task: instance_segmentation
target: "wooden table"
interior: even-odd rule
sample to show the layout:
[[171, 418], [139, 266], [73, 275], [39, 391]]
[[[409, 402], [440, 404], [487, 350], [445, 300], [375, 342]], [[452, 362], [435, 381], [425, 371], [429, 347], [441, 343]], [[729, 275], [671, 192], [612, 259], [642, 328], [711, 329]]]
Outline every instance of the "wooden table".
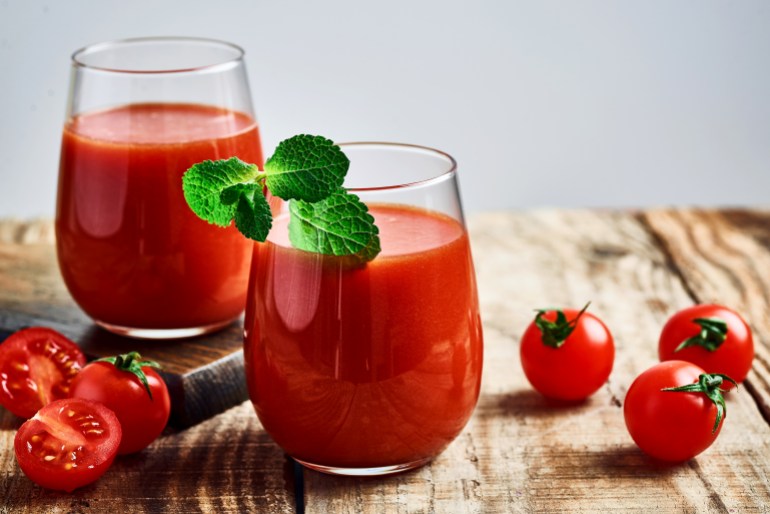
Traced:
[[[428, 467], [396, 476], [373, 479], [336, 478], [296, 467], [262, 429], [248, 401], [185, 431], [170, 430], [143, 453], [120, 459], [99, 482], [68, 495], [41, 490], [24, 477], [14, 459], [11, 441], [21, 421], [0, 408], [0, 512], [187, 512], [430, 513], [555, 512], [770, 512], [770, 210], [661, 210], [641, 212], [544, 210], [518, 213], [490, 213], [471, 216], [470, 225], [484, 323], [485, 355], [482, 395], [472, 420], [454, 443]], [[637, 449], [624, 428], [622, 401], [634, 377], [657, 361], [657, 338], [664, 321], [676, 310], [696, 302], [721, 302], [743, 313], [754, 330], [757, 353], [753, 370], [737, 394], [728, 394], [726, 423], [715, 445], [693, 461], [667, 466], [649, 459]], [[615, 334], [617, 356], [608, 384], [582, 405], [564, 406], [551, 404], [531, 390], [519, 367], [518, 342], [536, 307], [561, 305], [579, 307], [587, 301]], [[34, 258], [56, 269], [49, 224], [0, 222], [0, 291], [23, 298], [66, 294], [54, 270], [46, 288], [31, 288], [29, 278], [16, 273], [20, 262]]]

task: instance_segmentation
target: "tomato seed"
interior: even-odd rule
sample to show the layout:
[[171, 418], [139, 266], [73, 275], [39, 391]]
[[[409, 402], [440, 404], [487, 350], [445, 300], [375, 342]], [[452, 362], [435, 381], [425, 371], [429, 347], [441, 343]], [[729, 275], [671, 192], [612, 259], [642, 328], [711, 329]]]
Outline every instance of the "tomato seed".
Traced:
[[51, 455], [46, 455], [43, 459], [48, 462], [53, 461], [55, 458], [55, 456]]

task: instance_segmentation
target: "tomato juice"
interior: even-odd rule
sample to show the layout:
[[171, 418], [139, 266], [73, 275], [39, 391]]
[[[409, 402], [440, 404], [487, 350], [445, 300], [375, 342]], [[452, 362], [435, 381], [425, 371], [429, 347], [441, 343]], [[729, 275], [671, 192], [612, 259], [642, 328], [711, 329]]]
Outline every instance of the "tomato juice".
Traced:
[[369, 205], [381, 235], [382, 253], [364, 266], [356, 266], [345, 258], [311, 253], [289, 247], [286, 217], [277, 217], [267, 243], [255, 245], [246, 312], [245, 364], [250, 395], [264, 428], [289, 455], [309, 465], [352, 469], [394, 466], [430, 459], [442, 451], [460, 432], [471, 415], [478, 398], [482, 364], [482, 337], [474, 275], [467, 233], [461, 223], [445, 215], [416, 208], [389, 204]]
[[231, 226], [225, 229], [207, 224], [190, 211], [182, 195], [181, 176], [191, 165], [206, 159], [221, 159], [236, 156], [245, 161], [262, 165], [260, 137], [254, 118], [242, 113], [204, 105], [160, 104], [134, 104], [79, 115], [66, 122], [63, 135], [56, 221], [57, 248], [60, 267], [66, 285], [79, 306], [94, 320], [115, 327], [154, 329], [173, 329], [222, 325], [237, 317], [244, 307], [252, 244]]

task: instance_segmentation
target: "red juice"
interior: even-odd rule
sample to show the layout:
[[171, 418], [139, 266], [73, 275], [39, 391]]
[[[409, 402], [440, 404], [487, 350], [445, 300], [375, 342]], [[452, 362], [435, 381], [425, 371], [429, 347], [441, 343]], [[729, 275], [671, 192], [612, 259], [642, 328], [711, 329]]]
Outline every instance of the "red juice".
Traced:
[[277, 218], [267, 243], [255, 245], [246, 311], [245, 364], [250, 395], [264, 428], [289, 455], [306, 463], [338, 468], [366, 468], [392, 466], [429, 459], [441, 452], [462, 431], [478, 400], [482, 363], [482, 336], [474, 274], [467, 234], [461, 223], [447, 216], [412, 207], [384, 204], [369, 205], [380, 231], [382, 253], [365, 266], [353, 267], [347, 259], [305, 252], [290, 247], [286, 233], [287, 217]]
[[60, 269], [70, 293], [83, 310], [95, 320], [113, 326], [152, 329], [171, 329], [211, 326], [225, 323], [237, 317], [244, 308], [252, 244], [231, 226], [225, 229], [210, 225], [193, 214], [184, 200], [180, 177], [191, 165], [206, 159], [221, 159], [236, 156], [245, 161], [262, 165], [261, 143], [256, 122], [246, 114], [209, 106], [188, 104], [133, 104], [107, 110], [81, 114], [68, 121], [63, 134], [56, 222], [57, 247]]

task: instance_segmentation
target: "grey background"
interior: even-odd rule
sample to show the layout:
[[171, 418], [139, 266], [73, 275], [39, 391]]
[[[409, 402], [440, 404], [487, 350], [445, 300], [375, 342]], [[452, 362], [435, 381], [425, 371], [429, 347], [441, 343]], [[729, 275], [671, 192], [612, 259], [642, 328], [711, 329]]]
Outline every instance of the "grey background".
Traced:
[[767, 205], [770, 188], [770, 3], [765, 0], [719, 1], [477, 1], [418, 0], [298, 2], [294, 1], [112, 0], [0, 0], [0, 216], [32, 217], [53, 215], [60, 134], [67, 94], [70, 54], [78, 47], [103, 40], [154, 35], [189, 35], [229, 40], [245, 47], [252, 91], [268, 155], [280, 139], [302, 132], [319, 133], [336, 140], [390, 140], [434, 146], [453, 154], [459, 161], [464, 201], [468, 211], [554, 206]]

